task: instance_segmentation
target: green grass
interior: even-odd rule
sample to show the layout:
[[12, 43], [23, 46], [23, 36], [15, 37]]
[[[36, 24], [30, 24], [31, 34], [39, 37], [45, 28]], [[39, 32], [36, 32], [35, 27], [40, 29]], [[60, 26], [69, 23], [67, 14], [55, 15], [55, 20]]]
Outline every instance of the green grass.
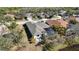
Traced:
[[53, 51], [59, 51], [57, 50], [62, 49], [68, 46], [65, 44], [60, 44], [56, 46], [52, 49], [50, 50]]

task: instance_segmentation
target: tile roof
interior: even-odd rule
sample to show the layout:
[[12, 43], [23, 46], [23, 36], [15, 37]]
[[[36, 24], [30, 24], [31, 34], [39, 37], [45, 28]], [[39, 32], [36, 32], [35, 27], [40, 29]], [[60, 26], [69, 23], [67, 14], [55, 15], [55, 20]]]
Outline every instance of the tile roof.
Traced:
[[65, 21], [61, 19], [62, 20], [48, 20], [47, 22], [50, 26], [54, 25], [61, 26], [66, 28], [68, 23], [68, 22]]

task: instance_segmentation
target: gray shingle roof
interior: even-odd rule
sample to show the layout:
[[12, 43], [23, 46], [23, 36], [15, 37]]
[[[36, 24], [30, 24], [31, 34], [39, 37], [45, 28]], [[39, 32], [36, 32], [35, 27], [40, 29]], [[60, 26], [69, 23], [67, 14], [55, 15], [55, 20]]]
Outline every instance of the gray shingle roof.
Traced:
[[29, 29], [33, 36], [34, 35], [38, 35], [43, 33], [41, 32], [45, 32], [44, 31], [43, 29], [38, 27], [36, 24], [29, 22], [27, 22], [26, 25], [27, 25]]
[[51, 27], [43, 22], [37, 22], [36, 25], [43, 28], [48, 28]]
[[[27, 22], [26, 24], [33, 36], [34, 35], [40, 35], [46, 33], [49, 35], [49, 34], [53, 34], [55, 32], [50, 28], [51, 27], [43, 22], [31, 23], [33, 22]], [[46, 31], [46, 29], [47, 29], [47, 30]]]

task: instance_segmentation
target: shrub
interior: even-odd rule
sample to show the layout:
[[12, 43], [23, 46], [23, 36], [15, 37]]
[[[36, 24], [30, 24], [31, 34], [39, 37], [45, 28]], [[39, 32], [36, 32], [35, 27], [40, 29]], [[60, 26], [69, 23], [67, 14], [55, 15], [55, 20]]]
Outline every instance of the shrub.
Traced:
[[11, 30], [15, 29], [17, 25], [15, 22], [11, 22], [10, 26], [7, 25], [7, 27]]
[[78, 22], [75, 20], [70, 20], [71, 25], [72, 24], [76, 24]]
[[52, 26], [54, 30], [58, 32], [58, 34], [65, 35], [66, 29], [66, 28], [58, 26]]
[[13, 39], [11, 37], [5, 38], [7, 37], [0, 37], [0, 50], [9, 50], [10, 46], [11, 48], [13, 44]]
[[53, 45], [54, 47], [53, 43], [50, 42], [50, 43], [45, 44], [43, 48], [43, 51], [51, 51], [52, 48], [53, 50]]

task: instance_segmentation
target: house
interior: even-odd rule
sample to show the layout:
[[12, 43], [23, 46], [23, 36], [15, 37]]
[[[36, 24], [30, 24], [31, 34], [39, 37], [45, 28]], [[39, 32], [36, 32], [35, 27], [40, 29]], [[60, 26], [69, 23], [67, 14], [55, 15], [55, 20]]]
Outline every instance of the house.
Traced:
[[14, 18], [17, 20], [25, 20], [23, 14], [15, 14]]
[[68, 29], [67, 28], [66, 34], [69, 36], [74, 34], [79, 36], [79, 24], [73, 25], [72, 23]]
[[59, 13], [61, 16], [65, 16], [67, 11], [63, 10], [60, 10]]
[[79, 22], [79, 15], [76, 15], [75, 17], [77, 22]]
[[77, 18], [74, 16], [69, 16], [69, 20], [75, 20]]
[[72, 15], [74, 16], [70, 16], [68, 19], [70, 20], [68, 21], [73, 20], [77, 20], [75, 21], [79, 22], [79, 16], [75, 15]]
[[60, 20], [48, 20], [46, 23], [51, 26], [53, 26], [53, 25], [62, 27], [67, 28], [68, 24], [68, 22], [67, 22], [62, 19]]
[[24, 13], [24, 17], [27, 21], [27, 18], [31, 18], [30, 17], [32, 18], [32, 13]]
[[62, 17], [58, 15], [54, 15], [51, 19], [52, 20], [62, 19]]
[[41, 18], [45, 18], [45, 13], [43, 12], [41, 13], [40, 14]]
[[54, 33], [52, 29], [46, 24], [43, 22], [42, 23], [40, 22], [35, 23], [29, 22], [27, 22], [27, 23], [23, 25], [27, 34], [29, 41], [31, 41], [31, 38], [34, 37], [36, 43], [38, 43], [42, 41], [43, 39], [42, 40], [44, 34], [46, 37], [47, 35], [52, 34]]
[[23, 25], [25, 30], [27, 34], [27, 36], [30, 42], [31, 40], [31, 38], [34, 37], [33, 39], [37, 40], [36, 41], [36, 43], [41, 42], [41, 37], [44, 32], [45, 31], [41, 28], [37, 27], [34, 23], [28, 22], [27, 23]]

